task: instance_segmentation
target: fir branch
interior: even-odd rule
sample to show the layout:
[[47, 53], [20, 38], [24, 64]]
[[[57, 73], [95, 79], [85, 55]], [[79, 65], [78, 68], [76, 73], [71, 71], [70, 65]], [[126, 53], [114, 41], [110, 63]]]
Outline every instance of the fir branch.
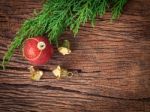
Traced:
[[[75, 18], [75, 19], [71, 25], [70, 24], [70, 28], [73, 32], [75, 36], [77, 34], [81, 24], [83, 24], [84, 25], [88, 20], [91, 16], [92, 14], [92, 10], [89, 8], [91, 4], [90, 5], [90, 1], [87, 2], [79, 7], [81, 9], [77, 10], [77, 11], [74, 18]], [[82, 5], [82, 2], [81, 3]]]
[[10, 46], [8, 50], [5, 54], [3, 58], [3, 62], [2, 63], [4, 69], [4, 65], [8, 62], [9, 62], [9, 61], [13, 54], [15, 49], [20, 46], [21, 46], [22, 43], [24, 39], [24, 36], [25, 38], [27, 34], [28, 35], [30, 33], [29, 30], [34, 21], [27, 21], [29, 20], [25, 21], [25, 22], [22, 26], [20, 30], [16, 35], [16, 36]]
[[96, 16], [100, 16], [101, 17], [105, 14], [107, 9], [108, 9], [109, 5], [109, 4], [108, 0], [94, 0], [92, 9], [93, 13], [92, 17], [91, 18], [91, 22], [93, 27], [95, 23], [95, 20]]
[[114, 5], [112, 9], [112, 20], [116, 19], [120, 16], [124, 6], [127, 2], [129, 0], [114, 0], [114, 4], [113, 2]]
[[52, 43], [57, 43], [58, 39], [58, 38], [67, 27], [71, 27], [70, 28], [76, 36], [79, 30], [81, 25], [84, 25], [87, 21], [91, 21], [93, 25], [94, 24], [96, 16], [100, 16], [102, 17], [109, 8], [111, 4], [113, 5], [112, 10], [112, 19], [115, 19], [119, 17], [127, 0], [45, 0], [45, 2], [42, 9], [39, 13], [36, 14], [36, 16], [25, 21], [16, 35], [13, 41], [4, 56], [2, 64], [3, 66], [9, 61], [13, 54], [16, 48], [20, 47], [25, 39], [28, 38], [36, 36], [41, 36], [45, 34], [46, 34], [50, 41], [54, 42]]

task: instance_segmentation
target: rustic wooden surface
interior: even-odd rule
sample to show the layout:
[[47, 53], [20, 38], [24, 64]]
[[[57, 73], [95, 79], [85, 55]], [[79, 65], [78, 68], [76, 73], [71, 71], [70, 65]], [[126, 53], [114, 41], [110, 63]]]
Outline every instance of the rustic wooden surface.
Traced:
[[[108, 12], [103, 19], [97, 17], [97, 22], [95, 28], [92, 28], [89, 23], [82, 27], [77, 37], [78, 38], [72, 38], [71, 32], [67, 31], [62, 35], [62, 38], [68, 38], [72, 43], [72, 54], [64, 57], [57, 53], [54, 55], [52, 60], [46, 65], [39, 67], [41, 69], [45, 71], [45, 75], [40, 82], [34, 82], [29, 79], [30, 74], [27, 69], [30, 65], [28, 63], [22, 56], [20, 49], [17, 49], [11, 61], [7, 66], [6, 71], [0, 70], [0, 112], [150, 112], [150, 0], [130, 0], [126, 6], [123, 14], [119, 20], [112, 23], [110, 21], [110, 15]], [[14, 36], [23, 21], [24, 20], [32, 15], [33, 9], [41, 9], [41, 0], [0, 0], [0, 62], [2, 62], [2, 58]], [[70, 70], [74, 72], [79, 72], [75, 76], [69, 79], [56, 80], [54, 76], [52, 75], [51, 70], [55, 68], [58, 64], [62, 65]]]

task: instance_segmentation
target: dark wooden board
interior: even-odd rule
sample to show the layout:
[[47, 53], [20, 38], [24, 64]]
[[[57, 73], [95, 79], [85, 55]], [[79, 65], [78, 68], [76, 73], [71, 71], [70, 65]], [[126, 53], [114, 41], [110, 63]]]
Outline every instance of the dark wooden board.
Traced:
[[[84, 26], [82, 26], [79, 33], [75, 39], [70, 31], [66, 31], [61, 37], [70, 40], [72, 44], [72, 54], [64, 57], [59, 54], [56, 50], [52, 60], [47, 64], [40, 67], [45, 73], [42, 79], [38, 82], [34, 82], [29, 79], [30, 75], [27, 68], [31, 65], [22, 57], [21, 49], [17, 49], [12, 58], [5, 71], [0, 70], [0, 112], [73, 112], [150, 112], [150, 36], [150, 0], [129, 0], [129, 1], [125, 8], [123, 15], [116, 21], [110, 23], [110, 13], [107, 13], [104, 18], [97, 18], [96, 26], [94, 28], [88, 23]], [[2, 58], [7, 49], [14, 37], [16, 32], [20, 27], [22, 22], [27, 18], [32, 16], [33, 9], [41, 9], [41, 0], [0, 0], [0, 63], [2, 62]], [[59, 80], [55, 79], [51, 72], [57, 65], [61, 65], [75, 72], [79, 72], [72, 77], [73, 78]]]

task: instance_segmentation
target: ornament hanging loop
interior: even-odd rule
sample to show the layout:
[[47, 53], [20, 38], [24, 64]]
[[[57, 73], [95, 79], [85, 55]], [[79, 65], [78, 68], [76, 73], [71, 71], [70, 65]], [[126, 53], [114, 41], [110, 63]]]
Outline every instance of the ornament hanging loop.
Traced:
[[68, 72], [68, 77], [71, 77], [75, 74], [73, 72]]

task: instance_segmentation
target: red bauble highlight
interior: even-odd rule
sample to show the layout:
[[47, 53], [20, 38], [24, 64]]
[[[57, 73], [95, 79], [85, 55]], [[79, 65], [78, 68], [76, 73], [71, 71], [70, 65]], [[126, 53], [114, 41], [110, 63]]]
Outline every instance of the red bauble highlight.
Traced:
[[53, 46], [52, 46], [47, 38], [41, 36], [37, 36], [39, 37], [30, 38], [26, 40], [25, 41], [23, 47], [23, 55], [31, 64], [36, 65], [42, 65], [48, 62], [49, 60], [50, 59], [51, 59], [53, 52]]

